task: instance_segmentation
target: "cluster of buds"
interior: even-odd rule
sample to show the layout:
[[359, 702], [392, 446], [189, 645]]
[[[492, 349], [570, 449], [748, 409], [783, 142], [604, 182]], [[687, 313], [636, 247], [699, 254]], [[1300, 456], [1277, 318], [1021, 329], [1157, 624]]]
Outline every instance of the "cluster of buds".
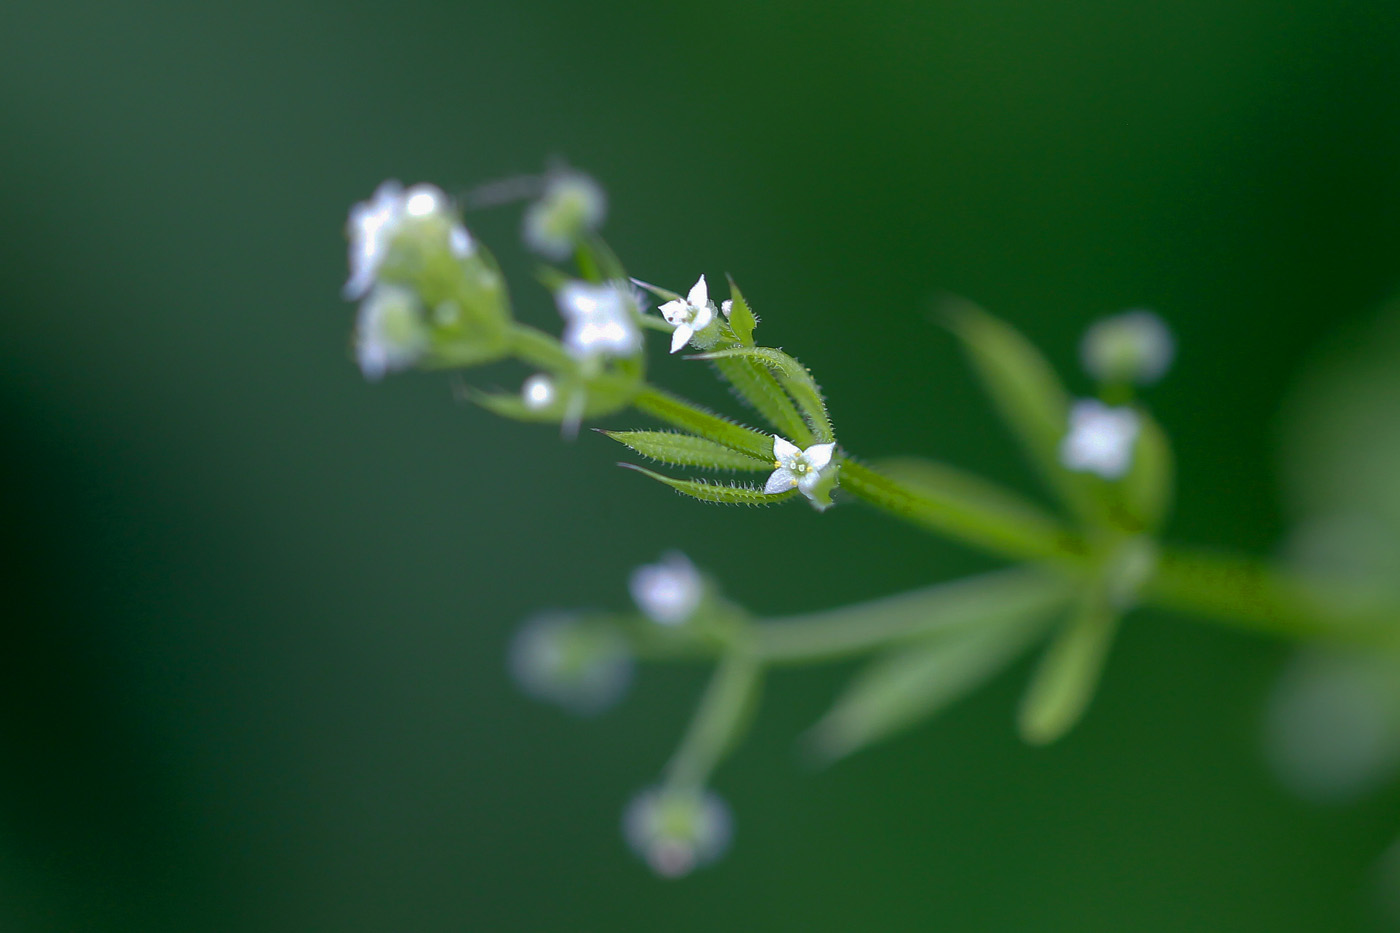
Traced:
[[[658, 562], [636, 568], [628, 582], [637, 613], [552, 613], [530, 619], [515, 634], [509, 652], [509, 666], [519, 686], [526, 694], [579, 715], [598, 714], [621, 699], [631, 678], [633, 659], [638, 652], [683, 655], [706, 644], [725, 644], [742, 618], [742, 611], [721, 599], [706, 576], [680, 551], [670, 551]], [[693, 782], [701, 773], [685, 781], [669, 780], [636, 796], [625, 810], [623, 828], [626, 841], [658, 875], [675, 878], [717, 859], [729, 844], [731, 820], [728, 809], [718, 796]], [[729, 735], [720, 735], [718, 743], [698, 751], [705, 772], [712, 768], [728, 744]]]
[[387, 373], [415, 367], [483, 362], [504, 356], [506, 329], [510, 316], [502, 278], [487, 255], [466, 230], [447, 196], [435, 186], [421, 184], [405, 189], [396, 181], [385, 181], [369, 200], [353, 207], [348, 224], [350, 275], [343, 292], [348, 299], [361, 301], [354, 341], [356, 358], [365, 377], [375, 381]]

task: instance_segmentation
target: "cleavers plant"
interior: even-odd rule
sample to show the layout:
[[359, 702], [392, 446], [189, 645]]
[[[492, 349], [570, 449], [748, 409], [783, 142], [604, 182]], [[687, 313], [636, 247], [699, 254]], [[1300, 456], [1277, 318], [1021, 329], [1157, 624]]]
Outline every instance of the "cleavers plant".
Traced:
[[[1072, 728], [1088, 707], [1122, 616], [1137, 606], [1162, 607], [1281, 637], [1361, 649], [1400, 668], [1400, 605], [1390, 593], [1361, 598], [1328, 582], [1265, 561], [1163, 544], [1158, 535], [1174, 494], [1172, 456], [1166, 433], [1137, 398], [1137, 388], [1162, 376], [1172, 356], [1171, 336], [1158, 318], [1140, 310], [1101, 321], [1085, 335], [1083, 364], [1102, 389], [1097, 399], [1073, 399], [1037, 350], [1010, 325], [969, 304], [948, 305], [942, 318], [1059, 507], [1056, 513], [950, 465], [909, 457], [873, 463], [844, 448], [817, 380], [795, 357], [758, 342], [758, 316], [733, 280], [718, 304], [704, 275], [684, 294], [633, 279], [596, 232], [605, 208], [601, 187], [579, 172], [562, 169], [514, 188], [532, 193], [524, 239], [538, 254], [573, 264], [538, 271], [565, 322], [561, 338], [516, 321], [500, 270], [439, 188], [388, 183], [350, 213], [351, 273], [345, 296], [360, 302], [354, 352], [367, 379], [410, 368], [437, 370], [515, 359], [532, 370], [519, 395], [468, 390], [482, 408], [515, 420], [555, 424], [570, 436], [586, 421], [618, 421], [631, 412], [655, 423], [604, 434], [657, 466], [631, 468], [685, 496], [711, 503], [765, 507], [802, 499], [820, 512], [836, 502], [862, 502], [899, 519], [1007, 560], [1008, 569], [797, 618], [755, 619], [678, 552], [634, 574], [631, 587], [638, 611], [539, 618], [525, 625], [512, 648], [511, 667], [528, 692], [579, 712], [595, 712], [621, 696], [633, 659], [714, 658], [717, 669], [661, 781], [631, 802], [623, 826], [629, 841], [658, 873], [676, 877], [720, 855], [729, 839], [729, 812], [709, 788], [712, 773], [747, 725], [764, 672], [775, 666], [873, 656], [808, 736], [809, 749], [826, 761], [845, 756], [945, 707], [1039, 642], [1046, 643], [1018, 711], [1019, 732], [1030, 744], [1052, 743]], [[662, 331], [671, 353], [708, 362], [765, 427], [753, 428], [670, 393], [649, 381], [643, 335]], [[695, 471], [748, 474], [752, 481], [696, 477]]]

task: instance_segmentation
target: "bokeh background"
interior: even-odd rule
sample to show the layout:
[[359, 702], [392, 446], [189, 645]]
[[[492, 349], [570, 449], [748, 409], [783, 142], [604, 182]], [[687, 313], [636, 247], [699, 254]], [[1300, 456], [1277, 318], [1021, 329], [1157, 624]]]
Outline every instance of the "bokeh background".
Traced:
[[[342, 227], [347, 208], [387, 176], [459, 190], [566, 156], [611, 190], [610, 237], [636, 275], [676, 287], [733, 272], [762, 316], [767, 340], [801, 356], [824, 383], [845, 445], [860, 453], [934, 455], [1034, 490], [929, 306], [940, 291], [969, 296], [1024, 328], [1073, 379], [1077, 335], [1094, 316], [1138, 305], [1158, 309], [1179, 334], [1180, 363], [1152, 401], [1179, 448], [1181, 493], [1173, 537], [1267, 553], [1283, 534], [1276, 456], [1280, 406], [1315, 348], [1371, 313], [1400, 283], [1400, 5], [1332, 0], [795, 3], [445, 2], [18, 3], [0, 6], [0, 601], [0, 929], [22, 931], [761, 930], [1334, 931], [1375, 925], [1367, 873], [1400, 824], [1400, 792], [1333, 809], [1298, 804], [1271, 781], [1259, 750], [1259, 710], [1284, 648], [1189, 620], [1143, 612], [1127, 625], [1091, 716], [1064, 743], [1043, 751], [1019, 746], [1010, 722], [1024, 666], [930, 725], [822, 773], [803, 769], [792, 748], [846, 671], [786, 671], [773, 679], [755, 733], [717, 778], [737, 817], [737, 843], [723, 863], [678, 883], [655, 881], [620, 841], [621, 806], [659, 772], [704, 680], [699, 668], [646, 669], [622, 709], [582, 723], [520, 697], [502, 663], [514, 624], [541, 606], [622, 606], [629, 568], [679, 546], [760, 612], [824, 608], [990, 565], [860, 508], [727, 510], [691, 504], [617, 468], [609, 442], [502, 422], [454, 400], [448, 376], [406, 376], [367, 386], [349, 360]], [[514, 209], [467, 217], [515, 276], [520, 316], [553, 327], [549, 296], [530, 287]], [[724, 405], [704, 370], [673, 361], [659, 368], [670, 387]], [[511, 387], [521, 374], [503, 367], [474, 378]]]

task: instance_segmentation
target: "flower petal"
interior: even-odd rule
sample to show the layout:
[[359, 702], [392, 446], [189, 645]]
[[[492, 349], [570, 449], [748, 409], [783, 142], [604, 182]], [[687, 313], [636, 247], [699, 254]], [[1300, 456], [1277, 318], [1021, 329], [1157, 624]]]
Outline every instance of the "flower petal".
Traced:
[[673, 354], [680, 351], [689, 341], [694, 332], [689, 325], [682, 324], [677, 326], [672, 336], [670, 352]]
[[673, 300], [660, 305], [658, 309], [666, 321], [673, 325], [681, 324], [689, 315], [689, 307], [684, 301]]
[[702, 330], [710, 324], [714, 317], [714, 312], [709, 304], [705, 304], [696, 309], [690, 326], [696, 331]]
[[704, 307], [708, 301], [708, 291], [705, 276], [702, 274], [697, 282], [688, 293], [687, 302], [691, 305], [697, 307]]
[[772, 473], [766, 483], [764, 490], [765, 494], [771, 495], [785, 492], [793, 488], [797, 481], [793, 473], [783, 466]]
[[819, 471], [825, 468], [831, 461], [835, 446], [835, 442], [812, 445], [802, 453], [813, 471]]
[[774, 441], [773, 451], [775, 460], [782, 461], [788, 461], [800, 455], [801, 451], [797, 446], [777, 435], [773, 435]]

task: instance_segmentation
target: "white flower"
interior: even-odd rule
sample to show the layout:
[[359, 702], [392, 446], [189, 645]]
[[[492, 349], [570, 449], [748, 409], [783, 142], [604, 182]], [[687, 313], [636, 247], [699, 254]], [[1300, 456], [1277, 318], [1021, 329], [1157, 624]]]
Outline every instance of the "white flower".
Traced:
[[525, 212], [523, 234], [527, 246], [550, 259], [559, 260], [566, 259], [581, 236], [596, 229], [601, 223], [606, 212], [606, 195], [596, 181], [587, 175], [577, 171], [562, 171], [548, 177], [543, 195]]
[[1138, 415], [1130, 408], [1108, 406], [1096, 400], [1078, 400], [1070, 410], [1069, 429], [1060, 446], [1060, 460], [1066, 468], [1079, 472], [1091, 472], [1110, 480], [1121, 478], [1131, 465], [1133, 450], [1141, 425]]
[[556, 395], [556, 387], [552, 379], [544, 374], [535, 374], [527, 379], [522, 386], [522, 398], [526, 407], [534, 412], [546, 408], [554, 402]]
[[430, 337], [417, 296], [411, 289], [379, 283], [360, 305], [355, 336], [357, 362], [368, 380], [379, 380], [385, 373], [405, 369], [416, 363], [429, 346]]
[[440, 189], [428, 184], [415, 185], [405, 191], [399, 182], [389, 179], [379, 186], [370, 200], [356, 204], [351, 209], [347, 226], [347, 235], [350, 241], [349, 253], [350, 277], [344, 288], [345, 297], [352, 300], [364, 296], [374, 284], [376, 276], [395, 236], [407, 222], [441, 218], [448, 223], [448, 246], [454, 256], [464, 258], [473, 252], [471, 236], [453, 216], [449, 199]]
[[626, 808], [623, 824], [624, 835], [631, 847], [659, 875], [672, 878], [684, 876], [697, 867], [713, 862], [724, 853], [732, 837], [732, 820], [728, 806], [714, 792], [674, 790], [651, 788], [637, 795]]
[[1081, 357], [1085, 368], [1094, 378], [1107, 382], [1133, 382], [1144, 385], [1153, 383], [1160, 379], [1170, 367], [1175, 351], [1175, 345], [1171, 332], [1161, 318], [1149, 311], [1135, 310], [1099, 320], [1085, 332], [1081, 345]]
[[597, 285], [576, 281], [563, 286], [556, 294], [556, 302], [567, 323], [563, 339], [565, 344], [575, 355], [586, 358], [600, 356], [629, 356], [641, 350], [641, 334], [635, 321], [630, 298], [611, 285]]
[[655, 622], [670, 626], [682, 624], [689, 619], [699, 605], [704, 595], [704, 581], [698, 570], [685, 555], [677, 551], [667, 552], [660, 563], [641, 566], [634, 571], [629, 582], [630, 591], [638, 607]]
[[697, 333], [703, 331], [710, 326], [715, 319], [715, 308], [708, 298], [707, 284], [703, 273], [697, 282], [690, 290], [685, 300], [675, 299], [662, 304], [658, 309], [666, 321], [674, 327], [670, 352], [674, 354], [691, 341]]
[[796, 487], [807, 497], [816, 501], [816, 489], [821, 479], [821, 473], [830, 463], [836, 446], [834, 442], [815, 444], [803, 450], [779, 436], [774, 435], [773, 453], [775, 469], [765, 485], [764, 492], [771, 495], [785, 492]]

